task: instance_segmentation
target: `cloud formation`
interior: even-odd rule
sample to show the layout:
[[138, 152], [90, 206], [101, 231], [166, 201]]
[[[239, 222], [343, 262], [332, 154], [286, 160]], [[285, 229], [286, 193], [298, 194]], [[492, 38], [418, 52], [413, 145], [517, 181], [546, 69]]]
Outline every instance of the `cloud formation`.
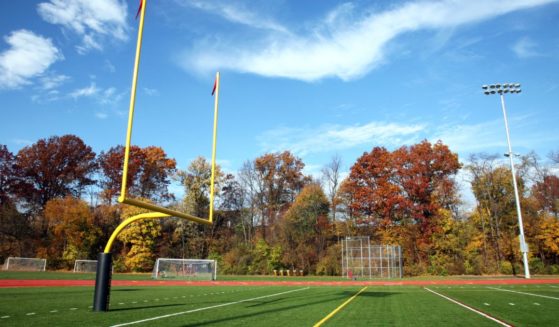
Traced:
[[[387, 44], [399, 35], [423, 29], [440, 29], [478, 22], [516, 11], [554, 2], [555, 0], [447, 0], [443, 1], [418, 1], [408, 2], [381, 12], [376, 12], [346, 4], [341, 5], [330, 12], [320, 21], [303, 31], [279, 33], [272, 29], [268, 35], [251, 43], [238, 44], [226, 41], [220, 44], [203, 42], [185, 52], [180, 60], [185, 69], [193, 69], [198, 72], [203, 72], [226, 69], [246, 73], [251, 73], [264, 76], [289, 78], [307, 81], [314, 81], [329, 77], [335, 77], [345, 80], [356, 79], [372, 70], [383, 62]], [[259, 26], [254, 21], [250, 21], [248, 25]], [[258, 17], [245, 12], [245, 17]]]
[[278, 32], [287, 33], [288, 29], [272, 19], [253, 12], [243, 7], [237, 7], [229, 2], [231, 1], [216, 2], [193, 0], [180, 2], [184, 5], [208, 12], [214, 13], [231, 22], [240, 24], [259, 29], [266, 29]]
[[59, 49], [55, 47], [50, 39], [45, 38], [30, 31], [22, 29], [11, 33], [11, 34], [3, 39], [10, 47], [0, 54], [0, 89], [14, 89], [26, 85], [31, 84], [33, 78], [41, 76], [54, 62], [65, 59]]
[[526, 58], [537, 57], [541, 55], [537, 50], [537, 44], [535, 43], [530, 39], [526, 37], [519, 39], [512, 47], [513, 52], [520, 58], [524, 59]]
[[104, 38], [114, 38], [121, 41], [127, 40], [127, 33], [128, 27], [126, 23], [127, 13], [127, 7], [126, 3], [119, 0], [51, 0], [48, 2], [40, 3], [37, 8], [39, 15], [48, 23], [60, 25], [65, 29], [76, 33], [82, 40], [81, 44], [75, 47], [79, 54], [83, 54], [93, 49], [102, 51]]
[[371, 122], [363, 125], [342, 126], [344, 125], [324, 125], [314, 128], [291, 128], [283, 127], [268, 131], [257, 138], [261, 140], [260, 145], [264, 151], [272, 152], [281, 151], [288, 149], [298, 155], [303, 156], [313, 153], [317, 153], [337, 151], [348, 149], [367, 144], [381, 144], [385, 146], [398, 146], [402, 144], [408, 144], [419, 141], [419, 135], [426, 127], [420, 124], [403, 124], [383, 122]]

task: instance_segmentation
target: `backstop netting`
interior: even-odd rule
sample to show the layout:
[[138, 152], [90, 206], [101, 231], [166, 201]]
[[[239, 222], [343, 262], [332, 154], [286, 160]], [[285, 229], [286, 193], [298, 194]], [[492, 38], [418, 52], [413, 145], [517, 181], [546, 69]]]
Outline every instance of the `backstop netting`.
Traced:
[[162, 258], [158, 258], [155, 264], [152, 275], [152, 279], [172, 279], [195, 280], [216, 280], [217, 270], [217, 265], [215, 260], [195, 259], [184, 259]]
[[74, 268], [73, 272], [76, 273], [96, 273], [97, 267], [97, 260], [93, 260], [77, 259], [79, 260], [75, 260]]
[[46, 259], [36, 258], [11, 257], [8, 257], [5, 261], [2, 268], [3, 270], [16, 271], [46, 271]]
[[369, 279], [376, 278], [402, 278], [402, 268], [401, 247], [397, 245], [371, 245], [369, 236], [359, 236], [357, 237], [347, 237], [342, 240], [342, 276], [346, 277], [350, 279], [359, 278]]

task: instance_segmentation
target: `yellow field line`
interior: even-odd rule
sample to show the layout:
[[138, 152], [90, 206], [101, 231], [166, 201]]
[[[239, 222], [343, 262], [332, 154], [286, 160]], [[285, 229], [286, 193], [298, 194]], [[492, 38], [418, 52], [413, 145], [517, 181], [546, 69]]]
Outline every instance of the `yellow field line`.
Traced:
[[314, 327], [318, 327], [320, 326], [332, 317], [344, 307], [348, 304], [354, 299], [361, 293], [367, 289], [367, 287], [365, 287], [362, 289], [346, 301], [334, 310], [320, 321], [313, 326]]

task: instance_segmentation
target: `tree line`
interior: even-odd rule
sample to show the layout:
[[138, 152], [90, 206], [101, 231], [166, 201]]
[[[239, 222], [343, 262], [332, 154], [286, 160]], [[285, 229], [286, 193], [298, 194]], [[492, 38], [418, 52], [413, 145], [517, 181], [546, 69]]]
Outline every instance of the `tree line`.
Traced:
[[[218, 166], [216, 182], [216, 210], [213, 225], [207, 226], [175, 218], [136, 222], [122, 232], [113, 248], [116, 271], [150, 271], [156, 257], [217, 259], [222, 273], [239, 274], [269, 274], [276, 269], [298, 269], [310, 274], [339, 275], [341, 268], [340, 240], [347, 236], [369, 236], [376, 244], [401, 245], [405, 273], [409, 275], [432, 274], [515, 274], [522, 271], [518, 237], [518, 224], [510, 169], [496, 156], [478, 154], [470, 156], [468, 165], [462, 166], [457, 155], [441, 142], [422, 142], [390, 151], [383, 147], [375, 147], [355, 160], [346, 178], [342, 178], [342, 159], [336, 155], [323, 167], [321, 178], [304, 175], [304, 161], [288, 151], [264, 154], [252, 160], [247, 160], [235, 174], [223, 173]], [[62, 135], [40, 140], [14, 154], [4, 145], [0, 145], [0, 259], [15, 256], [47, 258], [50, 269], [68, 269], [75, 259], [95, 259], [116, 227], [122, 220], [145, 211], [139, 208], [119, 204], [116, 200], [120, 194], [124, 148], [116, 146], [97, 154], [76, 135]], [[161, 147], [131, 147], [127, 191], [130, 196], [160, 204], [200, 217], [208, 217], [211, 166], [205, 158], [198, 157], [184, 170], [177, 169], [175, 159], [169, 158]], [[529, 245], [532, 273], [559, 273], [559, 178], [534, 155], [521, 157], [517, 170], [526, 239]], [[455, 178], [461, 170], [467, 170], [476, 204], [470, 212], [460, 210], [460, 185]], [[185, 195], [178, 200], [168, 189], [173, 181], [180, 183]], [[551, 162], [559, 164], [559, 152], [550, 154]]]

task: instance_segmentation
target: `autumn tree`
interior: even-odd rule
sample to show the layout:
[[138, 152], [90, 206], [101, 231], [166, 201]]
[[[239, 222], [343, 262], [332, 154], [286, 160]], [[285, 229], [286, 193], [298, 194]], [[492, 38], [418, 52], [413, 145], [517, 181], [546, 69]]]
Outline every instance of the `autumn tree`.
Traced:
[[329, 228], [328, 215], [330, 205], [321, 187], [315, 184], [311, 184], [304, 187], [293, 204], [287, 211], [281, 223], [281, 243], [284, 248], [284, 263], [288, 268], [303, 269], [308, 272], [314, 272], [316, 269], [316, 264], [323, 255], [326, 248]]
[[87, 258], [91, 257], [94, 251], [93, 246], [100, 234], [100, 230], [94, 225], [93, 215], [88, 205], [85, 201], [69, 196], [59, 199], [52, 199], [45, 205], [44, 215], [48, 225], [49, 235], [46, 252], [50, 258], [61, 258], [67, 260], [71, 260]]
[[[134, 222], [130, 224], [118, 234], [117, 238], [124, 243], [122, 251], [123, 259], [115, 263], [116, 266], [123, 266], [126, 270], [130, 270], [138, 272], [143, 272], [152, 270], [155, 259], [156, 244], [157, 240], [161, 233], [161, 225], [159, 219], [145, 219]], [[145, 209], [131, 206], [124, 206], [122, 211], [121, 218], [123, 220], [139, 214], [147, 212]]]
[[274, 226], [281, 213], [285, 211], [294, 200], [296, 196], [300, 191], [311, 179], [303, 174], [304, 162], [289, 151], [285, 151], [280, 153], [268, 153], [259, 157], [254, 160], [254, 172], [262, 187], [261, 194], [258, 195], [262, 201], [262, 207], [263, 214], [261, 221], [261, 229], [264, 240], [266, 240], [266, 229]]
[[536, 199], [540, 210], [546, 211], [555, 216], [555, 218], [559, 218], [559, 177], [552, 175], [545, 175], [542, 180], [533, 185], [531, 193]]
[[[168, 157], [162, 148], [153, 146], [149, 146], [145, 148], [141, 148], [137, 146], [131, 146], [128, 168], [127, 185], [127, 193], [132, 197], [137, 197], [149, 199], [158, 202], [169, 200], [174, 197], [168, 191], [168, 187], [171, 182], [171, 177], [176, 173], [176, 161]], [[124, 146], [117, 146], [110, 149], [106, 152], [101, 152], [98, 160], [102, 175], [100, 179], [100, 185], [102, 189], [102, 199], [107, 203], [111, 204], [120, 193], [121, 189], [124, 155]]]
[[[176, 173], [185, 191], [185, 195], [179, 209], [195, 216], [205, 218], [209, 216], [210, 197], [211, 177], [211, 165], [204, 157], [199, 157], [192, 161], [186, 170]], [[207, 226], [182, 220], [178, 220], [177, 232], [181, 233], [181, 238], [185, 236], [188, 240], [188, 252], [192, 257], [201, 258], [207, 257], [213, 239], [222, 222], [214, 210], [214, 224]], [[223, 178], [220, 167], [216, 164], [215, 175], [215, 186], [214, 193], [217, 198], [220, 194], [220, 190]]]
[[[488, 246], [483, 246], [486, 250], [491, 249], [490, 255], [497, 271], [503, 271], [503, 265], [506, 259], [506, 265], [515, 273], [519, 257], [516, 236], [518, 229], [518, 223], [515, 198], [511, 172], [509, 168], [500, 164], [496, 160], [497, 156], [474, 156], [470, 158], [468, 169], [472, 175], [471, 185], [477, 204], [476, 214], [479, 218], [479, 226], [484, 240], [488, 240]], [[524, 185], [523, 179], [518, 176], [517, 181], [521, 203], [524, 201], [523, 195]], [[488, 261], [488, 257], [483, 260]]]
[[17, 167], [15, 157], [8, 149], [5, 145], [0, 145], [0, 207], [13, 204], [18, 182], [18, 178], [20, 175], [20, 171]]
[[399, 242], [408, 252], [406, 257], [414, 264], [424, 265], [433, 249], [431, 236], [437, 229], [439, 209], [452, 209], [457, 200], [457, 190], [453, 177], [461, 167], [457, 155], [451, 152], [448, 147], [440, 142], [433, 144], [427, 141], [422, 142], [408, 147], [402, 147], [392, 152], [382, 147], [375, 147], [371, 152], [363, 154], [352, 167], [347, 182], [348, 191], [351, 192], [351, 208], [359, 220], [359, 224], [367, 229], [368, 233], [375, 233], [383, 242], [390, 243]]
[[42, 209], [50, 199], [61, 198], [70, 195], [79, 198], [85, 187], [96, 183], [91, 177], [96, 170], [95, 153], [78, 137], [74, 135], [55, 136], [45, 139], [41, 139], [37, 142], [20, 150], [17, 155], [16, 162], [21, 171], [23, 180], [28, 187], [21, 189], [21, 196], [34, 210]]

